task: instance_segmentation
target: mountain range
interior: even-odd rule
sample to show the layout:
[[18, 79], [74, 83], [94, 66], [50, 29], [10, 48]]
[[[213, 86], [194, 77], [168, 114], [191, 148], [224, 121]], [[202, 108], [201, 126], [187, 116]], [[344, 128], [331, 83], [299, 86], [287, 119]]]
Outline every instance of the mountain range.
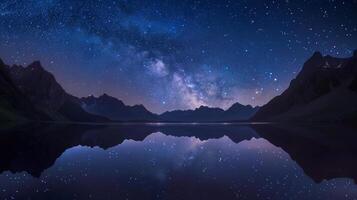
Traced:
[[18, 66], [16, 65], [9, 67], [0, 61], [0, 119], [5, 120], [14, 120], [25, 119], [47, 121], [68, 121], [91, 122], [102, 122], [109, 121], [107, 118], [90, 114], [79, 106], [79, 99], [67, 93], [60, 85], [52, 74], [45, 70], [38, 61], [34, 62], [26, 67]]
[[131, 121], [160, 121], [183, 122], [203, 122], [224, 121], [247, 120], [257, 111], [258, 107], [246, 106], [237, 103], [227, 110], [202, 106], [194, 110], [187, 110], [183, 111], [179, 110], [167, 112], [160, 115], [150, 112], [142, 105], [129, 106], [114, 97], [104, 94], [98, 97], [91, 96], [79, 98], [67, 93], [56, 80], [52, 74], [44, 69], [38, 60], [26, 67], [15, 65], [11, 66], [5, 65], [0, 59], [0, 120], [9, 120], [13, 121], [26, 119], [38, 121], [64, 121], [87, 122]]
[[254, 108], [249, 105], [246, 106], [236, 103], [226, 110], [219, 108], [213, 108], [205, 106], [202, 106], [193, 110], [180, 110], [168, 111], [158, 115], [149, 111], [142, 105], [138, 105], [130, 106], [126, 105], [121, 101], [114, 97], [104, 94], [98, 97], [91, 96], [80, 98], [82, 108], [88, 112], [94, 114], [104, 116], [112, 120], [119, 121], [150, 121], [173, 122], [208, 122], [231, 121], [240, 121], [247, 120], [254, 115], [254, 113], [258, 110], [258, 106]]
[[149, 111], [142, 105], [137, 105], [131, 106], [125, 105], [122, 101], [115, 98], [106, 94], [104, 94], [98, 97], [94, 97], [93, 95], [86, 97], [80, 98], [81, 105], [83, 109], [90, 113], [99, 115], [104, 116], [112, 120], [119, 121], [153, 121], [157, 120], [158, 116], [154, 114]]
[[319, 122], [326, 121], [357, 122], [357, 49], [351, 58], [336, 58], [329, 56], [324, 56], [319, 52], [315, 52], [312, 57], [305, 62], [301, 71], [296, 78], [292, 80], [288, 88], [280, 95], [274, 98], [260, 109], [251, 120], [256, 121], [288, 121]]
[[193, 110], [180, 110], [168, 111], [161, 114], [152, 113], [142, 105], [128, 106], [118, 99], [107, 94], [98, 97], [92, 96], [79, 98], [67, 93], [56, 80], [52, 74], [44, 69], [38, 60], [26, 67], [15, 65], [9, 66], [0, 61], [0, 120], [9, 120], [14, 121], [19, 120], [52, 121], [102, 122], [117, 121], [149, 121], [172, 122], [217, 122], [240, 121], [258, 121], [271, 122], [280, 121], [307, 122], [323, 122], [327, 121], [340, 122], [355, 122], [357, 118], [357, 50], [351, 58], [336, 58], [329, 56], [324, 56], [316, 51], [304, 64], [301, 71], [282, 94], [274, 98], [261, 108], [236, 103], [226, 110], [202, 106]]
[[167, 111], [160, 115], [160, 121], [170, 121], [193, 122], [208, 122], [231, 121], [246, 121], [254, 115], [259, 108], [260, 107], [253, 107], [249, 105], [243, 105], [239, 103], [236, 103], [226, 110], [219, 108], [212, 108], [205, 106], [201, 106], [193, 110], [183, 110]]

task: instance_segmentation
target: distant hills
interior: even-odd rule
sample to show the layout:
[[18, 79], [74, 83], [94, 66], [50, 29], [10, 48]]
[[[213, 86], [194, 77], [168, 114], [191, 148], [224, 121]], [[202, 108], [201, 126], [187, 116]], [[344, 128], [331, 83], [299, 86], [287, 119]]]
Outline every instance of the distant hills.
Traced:
[[258, 121], [275, 122], [287, 121], [292, 122], [357, 122], [357, 50], [351, 58], [336, 58], [329, 56], [323, 56], [318, 51], [306, 61], [301, 71], [284, 92], [260, 108], [236, 103], [226, 110], [202, 106], [193, 110], [177, 110], [165, 112], [159, 115], [151, 112], [142, 105], [129, 106], [114, 97], [104, 94], [98, 97], [91, 96], [78, 98], [67, 93], [56, 80], [54, 76], [42, 67], [41, 63], [37, 61], [25, 67], [15, 65], [10, 67], [0, 60], [0, 121], [9, 120], [13, 121], [20, 120], [63, 121], [94, 122], [125, 121], [198, 122]]
[[245, 106], [238, 103], [234, 103], [229, 109], [225, 110], [218, 108], [212, 108], [205, 106], [201, 106], [193, 110], [186, 110], [182, 111], [182, 110], [169, 111], [164, 113], [160, 115], [160, 120], [165, 121], [170, 121], [193, 122], [208, 122], [231, 121], [246, 121], [254, 115], [259, 108], [248, 105]]
[[106, 94], [102, 94], [104, 95], [98, 97], [90, 96], [81, 98], [80, 100], [82, 108], [88, 112], [94, 114], [104, 116], [112, 120], [121, 121], [154, 121], [158, 119], [157, 115], [150, 112], [142, 105], [127, 106], [121, 101], [117, 99]]
[[181, 110], [166, 112], [160, 115], [150, 112], [142, 105], [127, 106], [121, 101], [111, 96], [104, 94], [98, 97], [93, 96], [78, 98], [67, 93], [56, 80], [52, 74], [44, 69], [38, 60], [26, 67], [15, 65], [11, 66], [5, 65], [0, 59], [0, 120], [9, 120], [13, 121], [20, 120], [52, 121], [97, 122], [122, 121], [154, 121], [187, 122], [211, 122], [228, 121], [247, 120], [259, 109], [248, 106], [244, 106], [237, 103], [227, 110], [217, 108], [201, 107], [194, 110]]
[[208, 122], [231, 121], [238, 121], [247, 120], [255, 114], [259, 107], [254, 108], [250, 105], [244, 106], [238, 103], [234, 104], [230, 109], [225, 110], [218, 108], [214, 108], [202, 106], [194, 110], [175, 110], [166, 112], [160, 115], [152, 113], [149, 111], [142, 105], [127, 106], [121, 101], [104, 93], [102, 96], [96, 97], [92, 96], [80, 98], [81, 104], [83, 109], [90, 113], [107, 117], [107, 118], [118, 121], [152, 121], [175, 122]]
[[306, 61], [301, 71], [294, 80], [292, 80], [289, 87], [280, 95], [274, 98], [260, 109], [252, 119], [254, 121], [285, 121], [320, 122], [324, 121], [357, 122], [357, 52], [356, 50], [351, 58], [336, 58], [329, 56], [323, 56], [318, 52], [314, 53], [312, 57]]

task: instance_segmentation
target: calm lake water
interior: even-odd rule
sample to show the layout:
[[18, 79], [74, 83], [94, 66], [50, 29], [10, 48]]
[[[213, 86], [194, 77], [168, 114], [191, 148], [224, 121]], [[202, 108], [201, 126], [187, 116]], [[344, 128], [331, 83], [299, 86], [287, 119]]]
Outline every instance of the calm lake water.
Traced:
[[255, 125], [229, 124], [182, 125], [164, 124], [132, 124], [107, 126], [101, 125], [25, 125], [18, 127], [1, 127], [0, 132], [0, 199], [184, 199], [334, 199], [357, 199], [357, 134], [356, 129], [345, 127], [317, 125], [313, 126]]

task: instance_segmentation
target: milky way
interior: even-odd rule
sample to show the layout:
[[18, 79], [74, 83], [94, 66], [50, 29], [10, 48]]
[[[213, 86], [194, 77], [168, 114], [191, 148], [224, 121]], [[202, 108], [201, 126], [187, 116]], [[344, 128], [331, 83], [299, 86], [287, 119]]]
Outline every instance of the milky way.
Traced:
[[254, 105], [262, 105], [283, 91], [300, 70], [304, 61], [315, 51], [340, 57], [349, 57], [357, 46], [357, 1], [317, 1], [287, 0], [283, 1], [231, 0], [202, 1], [186, 0], [170, 1], [120, 0], [116, 1], [92, 0], [3, 0], [0, 4], [0, 56], [6, 63], [26, 65], [35, 60], [40, 60], [46, 69], [53, 73], [67, 92], [80, 97], [92, 94], [97, 96], [106, 93], [121, 99], [127, 104], [144, 104], [149, 110], [160, 113], [166, 110], [194, 108], [203, 105], [226, 108], [235, 102]]

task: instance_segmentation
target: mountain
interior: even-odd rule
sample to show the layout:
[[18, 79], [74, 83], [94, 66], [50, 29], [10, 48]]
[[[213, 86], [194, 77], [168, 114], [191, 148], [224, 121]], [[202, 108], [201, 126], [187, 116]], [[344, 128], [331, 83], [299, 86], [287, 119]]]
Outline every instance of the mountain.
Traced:
[[193, 122], [208, 122], [231, 121], [240, 121], [247, 120], [254, 115], [259, 108], [257, 107], [253, 108], [252, 106], [248, 105], [245, 106], [238, 103], [234, 103], [229, 109], [225, 110], [218, 108], [211, 108], [206, 106], [202, 106], [193, 110], [186, 110], [182, 111], [182, 110], [169, 111], [162, 114], [159, 117], [161, 121], [170, 121]]
[[161, 121], [184, 122], [211, 122], [226, 121], [247, 120], [259, 109], [248, 106], [244, 106], [238, 103], [226, 110], [202, 106], [194, 110], [187, 110], [183, 111], [179, 110], [167, 112], [159, 115], [150, 112], [142, 105], [127, 106], [121, 101], [106, 94], [99, 97], [90, 96], [88, 97], [78, 98], [67, 93], [56, 80], [52, 74], [44, 69], [38, 60], [26, 67], [16, 65], [8, 66], [1, 61], [0, 76], [0, 120], [11, 120], [24, 119], [50, 121], [68, 121], [91, 122], [105, 122], [109, 119], [119, 121]]
[[165, 112], [163, 114], [159, 115], [152, 113], [146, 109], [143, 105], [128, 106], [114, 97], [104, 94], [98, 97], [90, 96], [81, 98], [80, 100], [83, 109], [90, 113], [107, 117], [112, 120], [125, 121], [156, 121], [179, 122], [212, 122], [225, 121], [246, 120], [253, 116], [258, 109], [258, 107], [254, 108], [249, 105], [246, 106], [236, 103], [226, 110], [218, 108], [213, 108], [202, 106], [194, 110], [177, 110]]
[[177, 110], [164, 112], [164, 113], [160, 115], [160, 120], [163, 121], [174, 121], [189, 122], [208, 121], [217, 121], [218, 117], [218, 116], [222, 116], [224, 112], [224, 110], [219, 108], [212, 108], [204, 106], [199, 106], [201, 107], [194, 109], [196, 110]]
[[320, 52], [315, 52], [312, 57], [305, 62], [301, 71], [294, 80], [292, 80], [289, 87], [280, 95], [274, 98], [259, 110], [252, 119], [254, 121], [306, 121], [314, 122], [323, 121], [348, 121], [352, 122], [357, 120], [357, 51], [355, 51], [353, 56], [349, 58], [336, 58], [329, 56], [322, 56]]
[[235, 103], [229, 108], [225, 111], [224, 118], [227, 120], [245, 120], [249, 119], [261, 108], [257, 107], [259, 106], [253, 107], [250, 105], [243, 105], [239, 103]]
[[51, 119], [60, 120], [66, 119], [57, 112], [66, 100], [67, 94], [62, 88], [56, 81], [52, 74], [44, 70], [40, 63], [41, 62], [36, 61], [26, 67], [14, 65], [9, 68], [9, 72], [12, 80], [22, 93], [29, 98], [33, 105], [39, 110], [41, 110], [49, 115]]
[[28, 98], [24, 95], [20, 91], [13, 82], [9, 74], [9, 66], [5, 65], [0, 58], [0, 121], [15, 120], [24, 120], [28, 118], [40, 120], [45, 120], [50, 118], [45, 114], [35, 109]]
[[2, 73], [3, 78], [1, 83], [0, 81], [1, 88], [5, 88], [4, 93], [7, 92], [6, 101], [11, 103], [12, 107], [17, 108], [11, 110], [7, 109], [6, 113], [10, 113], [10, 115], [17, 115], [18, 112], [26, 119], [36, 120], [57, 121], [75, 121], [88, 122], [109, 121], [104, 117], [98, 116], [88, 113], [82, 109], [78, 103], [78, 98], [70, 95], [62, 88], [53, 75], [44, 69], [39, 61], [36, 61], [26, 67], [15, 65], [10, 67], [3, 64]]
[[90, 96], [81, 98], [80, 101], [83, 109], [90, 113], [103, 116], [113, 120], [124, 121], [153, 121], [157, 120], [157, 115], [150, 112], [142, 105], [127, 106], [121, 101], [117, 99], [106, 94], [102, 94], [104, 95], [98, 97]]

